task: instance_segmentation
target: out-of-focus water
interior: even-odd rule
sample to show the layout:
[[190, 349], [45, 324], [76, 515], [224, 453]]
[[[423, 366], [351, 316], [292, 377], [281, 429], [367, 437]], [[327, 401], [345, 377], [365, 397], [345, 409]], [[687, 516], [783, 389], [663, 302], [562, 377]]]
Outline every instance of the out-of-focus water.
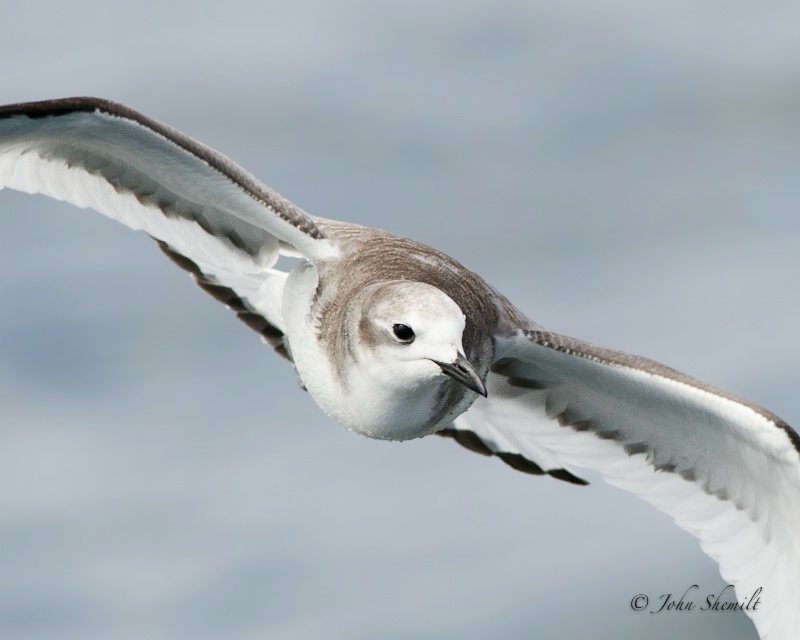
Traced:
[[[789, 2], [747, 6], [702, 2], [441, 2], [149, 3], [29, 2], [4, 8], [0, 58], [0, 103], [92, 93], [127, 103], [223, 151], [311, 213], [389, 229], [439, 247], [476, 270], [547, 328], [657, 359], [769, 407], [795, 426], [800, 420], [794, 388], [800, 374], [798, 221], [800, 152], [800, 9]], [[0, 637], [18, 639], [300, 639], [755, 638], [745, 616], [716, 613], [635, 614], [628, 603], [637, 594], [681, 593], [697, 582], [703, 595], [723, 589], [715, 565], [667, 516], [597, 480], [586, 489], [520, 474], [436, 438], [395, 445], [355, 437], [328, 420], [298, 386], [291, 369], [160, 255], [153, 242], [95, 214], [39, 198], [4, 191], [0, 196]], [[763, 606], [792, 606], [776, 595]]]

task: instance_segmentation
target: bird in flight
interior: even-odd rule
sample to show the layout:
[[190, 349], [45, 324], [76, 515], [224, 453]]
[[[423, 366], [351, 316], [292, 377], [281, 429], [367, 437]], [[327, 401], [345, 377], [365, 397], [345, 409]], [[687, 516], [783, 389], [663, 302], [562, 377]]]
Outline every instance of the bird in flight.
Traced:
[[[742, 599], [760, 590], [760, 605], [746, 610], [764, 640], [790, 640], [800, 628], [800, 459], [800, 437], [789, 425], [769, 411], [648, 359], [606, 349], [543, 329], [480, 277], [440, 251], [391, 233], [307, 214], [220, 153], [123, 105], [94, 98], [70, 98], [0, 107], [0, 187], [43, 194], [94, 210], [153, 237], [165, 254], [296, 368], [301, 383], [325, 413], [351, 430], [373, 438], [403, 440], [438, 434], [484, 456], [494, 456], [520, 471], [585, 485], [571, 468], [587, 467], [673, 516], [678, 525], [695, 535]], [[288, 274], [274, 267], [281, 255], [303, 259]]]

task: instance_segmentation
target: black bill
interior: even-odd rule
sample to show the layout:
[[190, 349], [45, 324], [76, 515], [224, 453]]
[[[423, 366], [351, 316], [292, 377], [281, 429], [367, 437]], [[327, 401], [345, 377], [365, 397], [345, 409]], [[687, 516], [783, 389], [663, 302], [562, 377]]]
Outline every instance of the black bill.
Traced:
[[432, 361], [439, 366], [444, 373], [482, 396], [487, 397], [487, 390], [483, 381], [465, 356], [459, 353], [457, 359], [452, 363], [446, 363], [434, 360]]

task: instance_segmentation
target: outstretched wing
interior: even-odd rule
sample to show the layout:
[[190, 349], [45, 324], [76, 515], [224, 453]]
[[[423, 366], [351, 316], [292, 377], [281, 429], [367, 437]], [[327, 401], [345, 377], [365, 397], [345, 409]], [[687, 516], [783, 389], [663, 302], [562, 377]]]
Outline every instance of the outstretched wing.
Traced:
[[800, 437], [782, 420], [762, 409], [652, 361], [595, 346], [552, 333], [531, 330], [497, 341], [497, 358], [487, 379], [488, 399], [479, 398], [465, 415], [457, 420], [452, 435], [496, 455], [517, 456], [547, 470], [573, 464], [600, 472], [610, 483], [633, 492], [674, 517], [677, 524], [700, 539], [703, 550], [719, 562], [722, 576], [736, 587], [740, 599], [761, 589], [761, 604], [749, 612], [762, 638], [773, 640], [791, 640], [800, 628], [800, 610], [793, 605], [800, 600]]
[[239, 317], [284, 355], [281, 298], [286, 274], [272, 268], [281, 253], [298, 254], [313, 262], [333, 258], [337, 249], [318, 227], [313, 218], [277, 194], [226, 157], [180, 133], [117, 103], [91, 98], [72, 98], [0, 107], [0, 189], [6, 187], [32, 193], [42, 193], [81, 207], [90, 207], [134, 229], [141, 229], [159, 241], [161, 248], [177, 264], [191, 273], [203, 289], [236, 311]]

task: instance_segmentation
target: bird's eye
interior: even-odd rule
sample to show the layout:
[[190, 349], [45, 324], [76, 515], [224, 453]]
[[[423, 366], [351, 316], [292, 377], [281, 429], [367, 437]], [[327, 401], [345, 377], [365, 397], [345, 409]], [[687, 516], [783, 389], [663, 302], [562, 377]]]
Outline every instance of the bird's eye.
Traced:
[[412, 328], [407, 325], [403, 324], [393, 324], [393, 332], [396, 338], [402, 342], [406, 343], [410, 343], [414, 341], [415, 334]]

